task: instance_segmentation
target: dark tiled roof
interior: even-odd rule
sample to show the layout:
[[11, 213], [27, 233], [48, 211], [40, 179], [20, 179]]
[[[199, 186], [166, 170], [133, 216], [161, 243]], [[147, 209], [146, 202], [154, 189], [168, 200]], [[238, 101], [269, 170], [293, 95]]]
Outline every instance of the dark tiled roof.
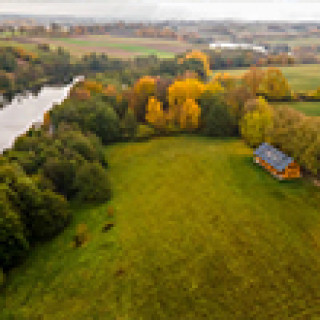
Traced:
[[276, 169], [278, 171], [283, 171], [287, 166], [291, 164], [294, 160], [293, 158], [289, 157], [285, 154], [267, 143], [263, 143], [255, 150], [254, 154], [259, 157], [266, 162]]

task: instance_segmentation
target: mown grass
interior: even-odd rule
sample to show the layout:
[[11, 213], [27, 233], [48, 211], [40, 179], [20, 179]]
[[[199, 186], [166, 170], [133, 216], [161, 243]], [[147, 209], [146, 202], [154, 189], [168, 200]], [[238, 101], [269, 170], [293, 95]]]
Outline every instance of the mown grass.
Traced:
[[[75, 220], [65, 233], [34, 251], [26, 263], [11, 273], [6, 291], [6, 312], [16, 316], [9, 319], [133, 319], [282, 319], [315, 319], [320, 313], [319, 297], [320, 273], [320, 248], [319, 191], [304, 180], [280, 183], [260, 168], [252, 164], [252, 151], [239, 140], [218, 140], [196, 137], [182, 136], [171, 138], [164, 138], [142, 143], [128, 143], [109, 146], [106, 151], [110, 161], [109, 173], [114, 192], [112, 203], [103, 205], [74, 209]], [[78, 222], [87, 222], [91, 237], [86, 247], [75, 249], [68, 247]], [[108, 233], [101, 233], [108, 205], [113, 206], [115, 213], [115, 228]], [[0, 319], [7, 319], [4, 311], [0, 312]]]
[[[320, 64], [312, 64], [308, 65], [300, 65], [281, 67], [276, 67], [281, 69], [284, 75], [288, 81], [292, 89], [300, 91], [303, 90], [312, 90], [317, 89], [320, 85], [320, 79], [319, 75], [320, 71]], [[240, 75], [244, 73], [247, 69], [236, 69], [232, 70], [218, 70], [214, 72], [225, 72], [229, 73], [233, 75]]]
[[320, 102], [293, 102], [287, 103], [289, 102], [285, 103], [277, 103], [272, 105], [276, 106], [281, 105], [286, 105], [299, 111], [303, 113], [308, 116], [320, 116]]

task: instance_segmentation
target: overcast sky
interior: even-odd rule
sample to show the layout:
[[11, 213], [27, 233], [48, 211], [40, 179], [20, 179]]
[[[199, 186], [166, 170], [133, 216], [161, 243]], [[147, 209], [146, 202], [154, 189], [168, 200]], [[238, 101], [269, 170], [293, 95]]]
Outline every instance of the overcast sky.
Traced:
[[182, 19], [233, 19], [260, 20], [320, 20], [320, 0], [257, 0], [253, 1], [231, 0], [136, 0], [35, 0], [28, 1], [24, 0], [0, 0], [0, 13], [30, 14], [67, 15], [72, 15], [84, 17], [103, 17], [115, 19], [132, 19], [136, 20], [143, 19], [149, 20]]

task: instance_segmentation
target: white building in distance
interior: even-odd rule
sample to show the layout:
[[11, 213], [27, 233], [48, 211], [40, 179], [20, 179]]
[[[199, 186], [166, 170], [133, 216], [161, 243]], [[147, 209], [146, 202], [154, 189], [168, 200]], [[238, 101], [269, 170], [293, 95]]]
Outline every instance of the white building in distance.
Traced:
[[265, 47], [252, 44], [240, 43], [212, 43], [208, 46], [213, 50], [249, 50], [264, 54], [266, 54], [268, 53]]

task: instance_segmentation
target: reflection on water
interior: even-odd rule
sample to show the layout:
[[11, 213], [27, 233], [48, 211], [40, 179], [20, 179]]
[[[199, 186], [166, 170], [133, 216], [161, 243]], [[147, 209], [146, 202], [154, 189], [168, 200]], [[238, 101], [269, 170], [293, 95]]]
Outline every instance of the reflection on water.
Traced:
[[10, 103], [1, 103], [4, 105], [0, 112], [0, 154], [5, 149], [11, 147], [14, 142], [15, 138], [27, 131], [34, 123], [42, 122], [44, 114], [51, 109], [53, 105], [62, 103], [65, 98], [69, 95], [70, 90], [75, 84], [83, 79], [83, 77], [78, 77], [70, 84], [62, 86], [45, 86], [37, 92], [27, 92], [22, 95], [15, 96]]

